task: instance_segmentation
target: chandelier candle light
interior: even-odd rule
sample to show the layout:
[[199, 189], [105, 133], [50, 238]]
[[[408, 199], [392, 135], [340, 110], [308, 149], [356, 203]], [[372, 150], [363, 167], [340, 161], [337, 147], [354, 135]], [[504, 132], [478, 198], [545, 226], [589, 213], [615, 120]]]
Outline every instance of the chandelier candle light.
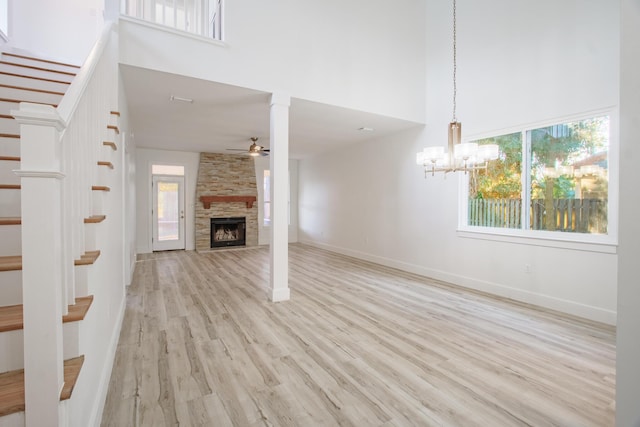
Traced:
[[499, 156], [499, 147], [494, 144], [484, 144], [480, 146], [476, 143], [461, 143], [461, 125], [456, 116], [456, 109], [457, 83], [456, 79], [457, 67], [457, 52], [456, 47], [457, 35], [456, 28], [457, 24], [456, 17], [456, 0], [453, 0], [453, 116], [448, 128], [448, 144], [447, 148], [440, 146], [425, 147], [423, 151], [417, 153], [416, 162], [419, 166], [423, 166], [425, 171], [425, 179], [429, 171], [433, 175], [437, 172], [447, 172], [466, 171], [486, 170], [490, 160], [496, 160]]

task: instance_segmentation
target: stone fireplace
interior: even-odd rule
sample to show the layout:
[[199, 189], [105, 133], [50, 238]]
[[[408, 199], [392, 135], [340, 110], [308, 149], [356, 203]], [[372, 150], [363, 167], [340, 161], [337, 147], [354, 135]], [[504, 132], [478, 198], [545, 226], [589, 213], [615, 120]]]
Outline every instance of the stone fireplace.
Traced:
[[201, 251], [228, 246], [235, 233], [228, 224], [222, 226], [219, 236], [223, 239], [214, 244], [216, 228], [211, 219], [244, 218], [244, 243], [236, 242], [233, 246], [258, 246], [258, 220], [257, 193], [254, 159], [248, 156], [211, 153], [201, 153], [196, 190], [196, 205], [195, 209], [196, 219], [196, 250]]

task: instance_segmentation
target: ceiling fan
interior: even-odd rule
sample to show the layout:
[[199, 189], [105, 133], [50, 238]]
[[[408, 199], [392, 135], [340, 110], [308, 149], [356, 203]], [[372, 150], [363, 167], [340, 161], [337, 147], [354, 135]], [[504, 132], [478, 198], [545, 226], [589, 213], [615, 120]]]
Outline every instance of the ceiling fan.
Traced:
[[227, 149], [227, 151], [241, 151], [248, 155], [256, 157], [259, 156], [268, 156], [270, 151], [269, 149], [264, 149], [266, 148], [257, 144], [258, 138], [256, 137], [249, 138], [252, 142], [248, 150], [242, 149]]

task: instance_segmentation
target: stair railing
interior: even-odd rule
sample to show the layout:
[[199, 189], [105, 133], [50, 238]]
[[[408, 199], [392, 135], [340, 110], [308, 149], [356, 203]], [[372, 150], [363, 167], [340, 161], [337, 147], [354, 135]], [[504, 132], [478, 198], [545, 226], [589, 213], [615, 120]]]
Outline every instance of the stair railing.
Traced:
[[106, 126], [117, 92], [117, 38], [112, 36], [112, 24], [108, 24], [94, 48], [57, 108], [47, 105], [22, 102], [12, 113], [20, 125], [21, 145], [21, 169], [15, 172], [21, 177], [22, 265], [24, 329], [25, 414], [25, 426], [62, 425], [65, 418], [64, 407], [59, 404], [60, 391], [64, 383], [62, 317], [75, 297], [74, 261], [84, 253], [84, 218], [91, 215], [92, 199], [91, 185], [96, 176], [98, 154], [107, 130]]

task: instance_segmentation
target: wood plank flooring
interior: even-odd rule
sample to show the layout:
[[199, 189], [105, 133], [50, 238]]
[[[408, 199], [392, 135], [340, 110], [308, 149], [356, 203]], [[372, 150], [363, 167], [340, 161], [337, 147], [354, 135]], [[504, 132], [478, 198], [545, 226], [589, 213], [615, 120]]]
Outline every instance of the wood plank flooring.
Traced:
[[613, 328], [458, 288], [453, 286], [302, 245], [290, 245], [290, 301], [274, 304], [266, 300], [270, 264], [267, 247], [217, 251], [208, 253], [170, 252], [152, 254], [137, 263], [134, 281], [128, 290], [127, 307], [103, 418], [102, 426], [609, 426], [614, 426], [615, 356], [615, 332]]

